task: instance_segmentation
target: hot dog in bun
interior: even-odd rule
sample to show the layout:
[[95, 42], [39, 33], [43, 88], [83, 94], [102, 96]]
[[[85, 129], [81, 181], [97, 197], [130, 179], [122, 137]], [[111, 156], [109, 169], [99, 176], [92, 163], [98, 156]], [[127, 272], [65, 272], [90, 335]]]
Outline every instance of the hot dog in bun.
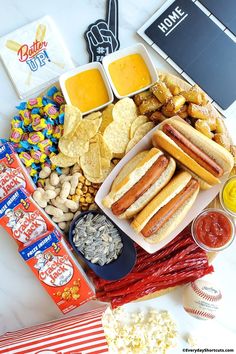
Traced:
[[148, 151], [143, 151], [137, 155], [124, 166], [114, 181], [110, 192], [103, 200], [103, 205], [106, 207], [111, 208], [113, 214], [120, 218], [130, 218], [139, 212], [169, 181], [174, 174], [176, 165], [174, 159], [165, 156], [164, 153], [157, 148], [153, 148]]
[[181, 172], [172, 179], [134, 219], [131, 225], [135, 231], [139, 233], [150, 243], [157, 243], [169, 235], [182, 221], [192, 206], [199, 192], [199, 182], [191, 176], [191, 174], [187, 172]]
[[195, 174], [210, 186], [220, 183], [220, 178], [224, 175], [229, 173], [233, 167], [234, 163], [233, 156], [223, 147], [208, 138], [185, 122], [178, 117], [174, 117], [163, 121], [153, 135], [153, 145], [160, 147], [166, 151], [178, 161]]

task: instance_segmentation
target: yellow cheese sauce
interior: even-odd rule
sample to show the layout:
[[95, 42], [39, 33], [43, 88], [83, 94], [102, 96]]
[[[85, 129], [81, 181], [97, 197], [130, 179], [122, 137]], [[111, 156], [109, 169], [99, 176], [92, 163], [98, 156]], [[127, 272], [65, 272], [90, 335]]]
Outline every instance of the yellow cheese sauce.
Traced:
[[225, 184], [222, 195], [224, 204], [226, 208], [230, 211], [234, 213], [236, 213], [236, 177], [233, 177]]
[[108, 94], [102, 75], [98, 69], [91, 69], [79, 73], [71, 77], [66, 80], [65, 85], [66, 89], [72, 105], [77, 107], [82, 111], [80, 112], [85, 112], [96, 108], [108, 102], [109, 98]]
[[132, 54], [119, 59], [109, 64], [108, 69], [112, 80], [115, 87], [119, 94], [119, 95], [123, 96], [128, 95], [145, 87], [152, 83], [151, 76], [147, 66], [144, 60], [140, 54]]

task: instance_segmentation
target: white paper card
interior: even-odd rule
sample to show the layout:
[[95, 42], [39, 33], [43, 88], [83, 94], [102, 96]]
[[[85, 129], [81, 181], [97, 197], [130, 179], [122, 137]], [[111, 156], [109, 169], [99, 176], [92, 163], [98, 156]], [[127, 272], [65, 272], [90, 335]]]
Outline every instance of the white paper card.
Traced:
[[48, 15], [38, 20], [22, 27], [0, 38], [0, 56], [20, 98], [26, 97], [43, 89], [56, 81], [61, 74], [74, 67], [73, 63], [61, 37], [53, 21]]

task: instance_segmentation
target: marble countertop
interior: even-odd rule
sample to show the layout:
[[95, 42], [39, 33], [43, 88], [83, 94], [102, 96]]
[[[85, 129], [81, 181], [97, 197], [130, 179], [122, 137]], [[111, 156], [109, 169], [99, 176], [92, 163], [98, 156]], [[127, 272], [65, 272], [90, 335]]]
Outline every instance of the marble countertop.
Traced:
[[[152, 306], [158, 309], [167, 309], [172, 313], [178, 324], [180, 336], [178, 348], [172, 352], [176, 354], [181, 353], [183, 348], [188, 346], [184, 339], [187, 333], [196, 333], [201, 340], [203, 347], [210, 348], [232, 348], [236, 350], [236, 308], [235, 304], [236, 294], [235, 276], [236, 272], [236, 241], [234, 241], [230, 248], [218, 255], [214, 261], [215, 273], [213, 277], [223, 292], [223, 302], [217, 319], [209, 322], [197, 320], [187, 315], [182, 308], [182, 288], [162, 297], [148, 301], [131, 304], [126, 306], [128, 310], [135, 309], [144, 309]], [[17, 253], [16, 243], [0, 228], [0, 334], [58, 318], [62, 316], [45, 291]], [[105, 0], [71, 0], [67, 2], [60, 0], [42, 1], [16, 0], [5, 1], [0, 0], [0, 36], [4, 35], [11, 31], [40, 17], [47, 14], [53, 18], [57, 24], [74, 61], [78, 65], [87, 63], [89, 59], [83, 35], [89, 24], [100, 18], [105, 18]], [[137, 29], [163, 4], [165, 0], [120, 0], [119, 19], [119, 37], [122, 48], [137, 42], [143, 42], [136, 33]], [[19, 100], [3, 67], [0, 62], [0, 137], [8, 137], [10, 119], [15, 111], [15, 107]], [[152, 49], [147, 47], [158, 68], [174, 73], [173, 69]], [[232, 133], [234, 141], [236, 141], [236, 124], [233, 118], [227, 119], [228, 127]], [[93, 305], [85, 304], [86, 308]]]

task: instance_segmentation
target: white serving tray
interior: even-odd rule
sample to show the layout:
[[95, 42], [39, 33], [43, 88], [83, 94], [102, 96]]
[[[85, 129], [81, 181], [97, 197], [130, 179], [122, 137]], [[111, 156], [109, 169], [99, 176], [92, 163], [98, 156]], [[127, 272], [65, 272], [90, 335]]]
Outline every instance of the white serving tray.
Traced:
[[111, 210], [103, 206], [102, 201], [104, 197], [108, 194], [111, 188], [113, 181], [123, 166], [134, 156], [141, 151], [152, 148], [152, 138], [153, 132], [159, 127], [157, 126], [149, 132], [127, 153], [115, 167], [105, 180], [102, 185], [99, 189], [95, 199], [95, 201], [98, 205], [108, 217], [134, 241], [138, 244], [150, 254], [154, 253], [164, 247], [168, 243], [188, 225], [212, 200], [216, 197], [220, 190], [222, 184], [228, 177], [222, 178], [222, 183], [217, 185], [208, 190], [200, 191], [197, 197], [195, 202], [182, 223], [171, 233], [165, 239], [160, 242], [156, 244], [152, 244], [148, 243], [144, 237], [138, 233], [133, 230], [128, 220], [118, 218], [113, 214]]

